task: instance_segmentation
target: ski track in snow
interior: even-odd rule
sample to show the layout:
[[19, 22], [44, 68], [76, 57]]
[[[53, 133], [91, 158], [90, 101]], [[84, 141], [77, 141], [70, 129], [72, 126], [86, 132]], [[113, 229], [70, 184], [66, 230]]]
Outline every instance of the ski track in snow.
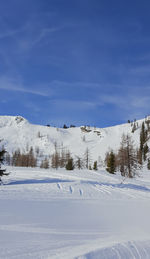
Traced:
[[60, 183], [57, 183], [57, 185], [58, 189], [62, 189], [62, 187]]
[[80, 196], [84, 195], [83, 194], [83, 190], [81, 189], [79, 189]]
[[69, 186], [70, 195], [71, 193], [72, 195], [74, 191], [72, 186]]

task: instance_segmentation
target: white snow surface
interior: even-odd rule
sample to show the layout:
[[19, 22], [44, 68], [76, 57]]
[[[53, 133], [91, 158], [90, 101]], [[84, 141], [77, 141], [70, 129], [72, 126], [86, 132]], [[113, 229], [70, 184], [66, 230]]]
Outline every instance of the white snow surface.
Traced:
[[[123, 179], [119, 174], [113, 175], [108, 173], [103, 169], [97, 171], [83, 170], [79, 170], [67, 171], [63, 169], [55, 170], [50, 169], [7, 167], [7, 172], [11, 172], [9, 176], [3, 177], [3, 184], [0, 188], [0, 259], [28, 259], [47, 259], [51, 258], [66, 259], [74, 258], [87, 259], [95, 258], [102, 259], [126, 259], [130, 258], [145, 259], [150, 259], [150, 172], [145, 168], [138, 172], [139, 175], [132, 179]], [[32, 145], [34, 151], [39, 148], [43, 156], [51, 155], [54, 151], [56, 141], [58, 149], [62, 147], [70, 150], [73, 157], [78, 156], [82, 157], [87, 147], [89, 148], [91, 156], [91, 162], [98, 159], [99, 155], [103, 160], [106, 152], [112, 149], [117, 152], [121, 139], [123, 133], [131, 135], [135, 143], [135, 147], [139, 145], [139, 136], [141, 124], [143, 120], [138, 121], [138, 129], [132, 134], [132, 128], [130, 123], [107, 128], [90, 128], [91, 132], [83, 132], [80, 127], [65, 129], [59, 129], [51, 127], [30, 124], [27, 120], [19, 116], [0, 116], [0, 138], [7, 151], [11, 153], [19, 147], [22, 152], [27, 152]]]
[[91, 163], [96, 160], [100, 157], [104, 160], [106, 152], [111, 150], [117, 151], [120, 145], [122, 134], [130, 134], [134, 141], [136, 146], [140, 145], [139, 144], [139, 137], [140, 129], [141, 125], [144, 120], [138, 121], [138, 127], [136, 131], [132, 134], [132, 127], [130, 123], [119, 125], [113, 127], [103, 128], [96, 128], [90, 127], [91, 132], [83, 132], [80, 127], [70, 128], [66, 129], [51, 127], [30, 124], [27, 120], [19, 116], [0, 116], [0, 138], [7, 151], [11, 153], [19, 148], [22, 152], [26, 152], [32, 146], [34, 151], [38, 147], [42, 153], [43, 156], [51, 155], [54, 151], [55, 145], [56, 142], [58, 149], [63, 147], [71, 152], [73, 157], [79, 156], [83, 157], [83, 155], [87, 147], [89, 148], [91, 157]]
[[79, 259], [100, 258], [112, 259], [121, 258], [138, 258], [145, 259], [150, 258], [150, 176], [150, 172], [145, 169], [139, 173], [139, 177], [132, 179], [124, 179], [119, 175], [111, 175], [103, 170], [96, 171], [82, 170], [66, 171], [62, 169], [57, 170], [32, 168], [7, 167], [7, 171], [12, 173], [8, 176], [3, 178], [3, 183], [0, 187], [0, 258], [26, 259], [34, 258], [39, 259], [60, 258], [81, 258]]

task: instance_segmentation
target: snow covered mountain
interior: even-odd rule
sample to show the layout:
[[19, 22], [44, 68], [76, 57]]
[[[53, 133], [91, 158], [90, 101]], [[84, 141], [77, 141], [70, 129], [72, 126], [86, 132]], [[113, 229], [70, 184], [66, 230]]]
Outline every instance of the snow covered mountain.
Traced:
[[0, 139], [2, 139], [2, 143], [5, 147], [8, 152], [11, 153], [19, 148], [22, 152], [26, 152], [32, 147], [35, 152], [39, 149], [41, 153], [41, 156], [46, 156], [51, 155], [54, 151], [55, 145], [57, 142], [57, 147], [60, 148], [64, 147], [65, 149], [70, 151], [73, 157], [78, 156], [82, 157], [87, 147], [89, 148], [91, 156], [92, 161], [96, 160], [100, 157], [104, 159], [106, 152], [111, 150], [117, 151], [119, 147], [121, 139], [123, 133], [126, 134], [130, 134], [134, 140], [135, 146], [139, 146], [139, 142], [140, 136], [141, 125], [144, 120], [135, 121], [136, 129], [133, 134], [133, 123], [128, 123], [116, 126], [105, 128], [83, 127], [76, 127], [65, 129], [38, 125], [34, 125], [30, 123], [24, 118], [20, 116], [0, 116]]
[[[36, 167], [37, 168], [14, 167], [6, 166], [7, 172], [12, 172], [7, 176], [3, 176], [3, 185], [0, 186], [0, 204], [1, 208], [0, 219], [0, 258], [45, 259], [74, 259], [105, 258], [110, 259], [119, 258], [123, 259], [130, 258], [134, 259], [139, 258], [150, 259], [150, 226], [149, 222], [150, 208], [150, 172], [145, 164], [142, 169], [138, 172], [138, 177], [123, 179], [121, 175], [117, 173], [113, 175], [108, 173], [104, 168], [99, 168], [99, 171], [85, 169], [81, 170], [76, 169], [72, 171], [68, 171], [63, 168], [57, 170], [50, 168], [47, 170]], [[53, 154], [56, 141], [60, 149], [62, 145], [70, 150], [73, 155], [82, 155], [88, 146], [93, 160], [98, 158], [98, 156], [105, 157], [105, 152], [110, 149], [117, 150], [123, 133], [132, 135], [135, 145], [139, 146], [139, 142], [142, 120], [136, 122], [131, 125], [130, 123], [102, 129], [89, 127], [81, 127], [65, 129], [59, 129], [51, 127], [35, 125], [30, 124], [27, 120], [21, 117], [16, 117], [0, 116], [0, 138], [10, 154], [18, 148], [25, 153], [32, 146], [35, 151], [38, 147], [44, 155]]]

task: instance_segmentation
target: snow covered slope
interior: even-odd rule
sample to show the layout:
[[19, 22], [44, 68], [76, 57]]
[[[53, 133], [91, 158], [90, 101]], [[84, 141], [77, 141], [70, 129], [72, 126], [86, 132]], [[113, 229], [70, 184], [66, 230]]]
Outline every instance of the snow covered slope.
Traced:
[[144, 120], [138, 121], [138, 126], [135, 132], [132, 134], [132, 127], [130, 123], [120, 125], [112, 127], [104, 128], [94, 128], [92, 127], [84, 129], [84, 127], [78, 127], [65, 129], [59, 128], [36, 125], [31, 124], [25, 119], [19, 116], [0, 116], [0, 139], [3, 139], [3, 144], [8, 152], [12, 152], [20, 148], [20, 150], [24, 152], [28, 151], [31, 145], [35, 151], [38, 147], [43, 155], [49, 155], [53, 153], [55, 144], [56, 142], [59, 149], [63, 146], [71, 152], [73, 156], [80, 156], [82, 157], [87, 147], [90, 149], [91, 157], [93, 161], [98, 159], [99, 155], [103, 160], [106, 152], [112, 149], [115, 151], [118, 150], [120, 144], [121, 138], [123, 133], [127, 134], [128, 133], [132, 135], [135, 145], [139, 146], [139, 137], [140, 129], [141, 125]]
[[97, 172], [86, 170], [76, 170], [69, 172], [63, 169], [55, 170], [50, 170], [13, 167], [6, 170], [13, 172], [8, 176], [3, 179], [4, 185], [0, 187], [0, 258], [14, 259], [61, 259], [81, 258], [88, 259], [115, 259], [119, 258], [124, 259], [150, 259], [150, 226], [149, 222], [150, 208], [150, 175], [148, 171], [142, 172], [139, 178], [127, 179], [123, 183], [120, 175], [111, 175], [102, 170]]
[[[4, 185], [0, 186], [0, 258], [14, 259], [42, 259], [61, 259], [59, 258], [68, 259], [94, 259], [101, 258], [114, 259], [139, 258], [150, 259], [150, 226], [149, 222], [150, 208], [150, 173], [145, 166], [138, 172], [139, 177], [123, 179], [119, 173], [112, 175], [102, 169], [97, 171], [81, 170], [66, 171], [65, 169], [51, 169], [8, 167], [7, 171], [12, 173], [8, 176], [4, 176], [3, 181]], [[32, 146], [35, 151], [38, 147], [45, 156], [53, 153], [56, 141], [59, 149], [63, 146], [71, 151], [73, 156], [77, 155], [82, 156], [88, 146], [94, 161], [100, 156], [104, 159], [105, 153], [110, 149], [117, 150], [120, 144], [122, 134], [131, 134], [136, 145], [139, 145], [139, 139], [141, 124], [144, 120], [138, 121], [138, 126], [133, 134], [131, 124], [126, 124], [102, 129], [88, 128], [79, 128], [59, 129], [51, 127], [30, 124], [27, 120], [21, 117], [14, 117], [4, 116], [0, 118], [0, 138], [8, 151], [12, 152], [18, 148], [25, 152]]]

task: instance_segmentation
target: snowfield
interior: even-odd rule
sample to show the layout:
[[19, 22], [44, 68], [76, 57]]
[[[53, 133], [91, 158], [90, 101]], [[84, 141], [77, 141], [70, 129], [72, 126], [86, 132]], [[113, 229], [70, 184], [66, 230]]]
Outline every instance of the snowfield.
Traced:
[[150, 173], [146, 169], [139, 173], [139, 177], [132, 179], [124, 179], [119, 175], [111, 175], [103, 170], [96, 171], [82, 170], [66, 171], [62, 169], [56, 170], [7, 167], [11, 174], [3, 179], [4, 185], [0, 186], [0, 258], [4, 259], [7, 258], [23, 259], [30, 258], [59, 258], [57, 259], [66, 258], [104, 258], [108, 259], [125, 258], [138, 258], [145, 259], [150, 258]]

